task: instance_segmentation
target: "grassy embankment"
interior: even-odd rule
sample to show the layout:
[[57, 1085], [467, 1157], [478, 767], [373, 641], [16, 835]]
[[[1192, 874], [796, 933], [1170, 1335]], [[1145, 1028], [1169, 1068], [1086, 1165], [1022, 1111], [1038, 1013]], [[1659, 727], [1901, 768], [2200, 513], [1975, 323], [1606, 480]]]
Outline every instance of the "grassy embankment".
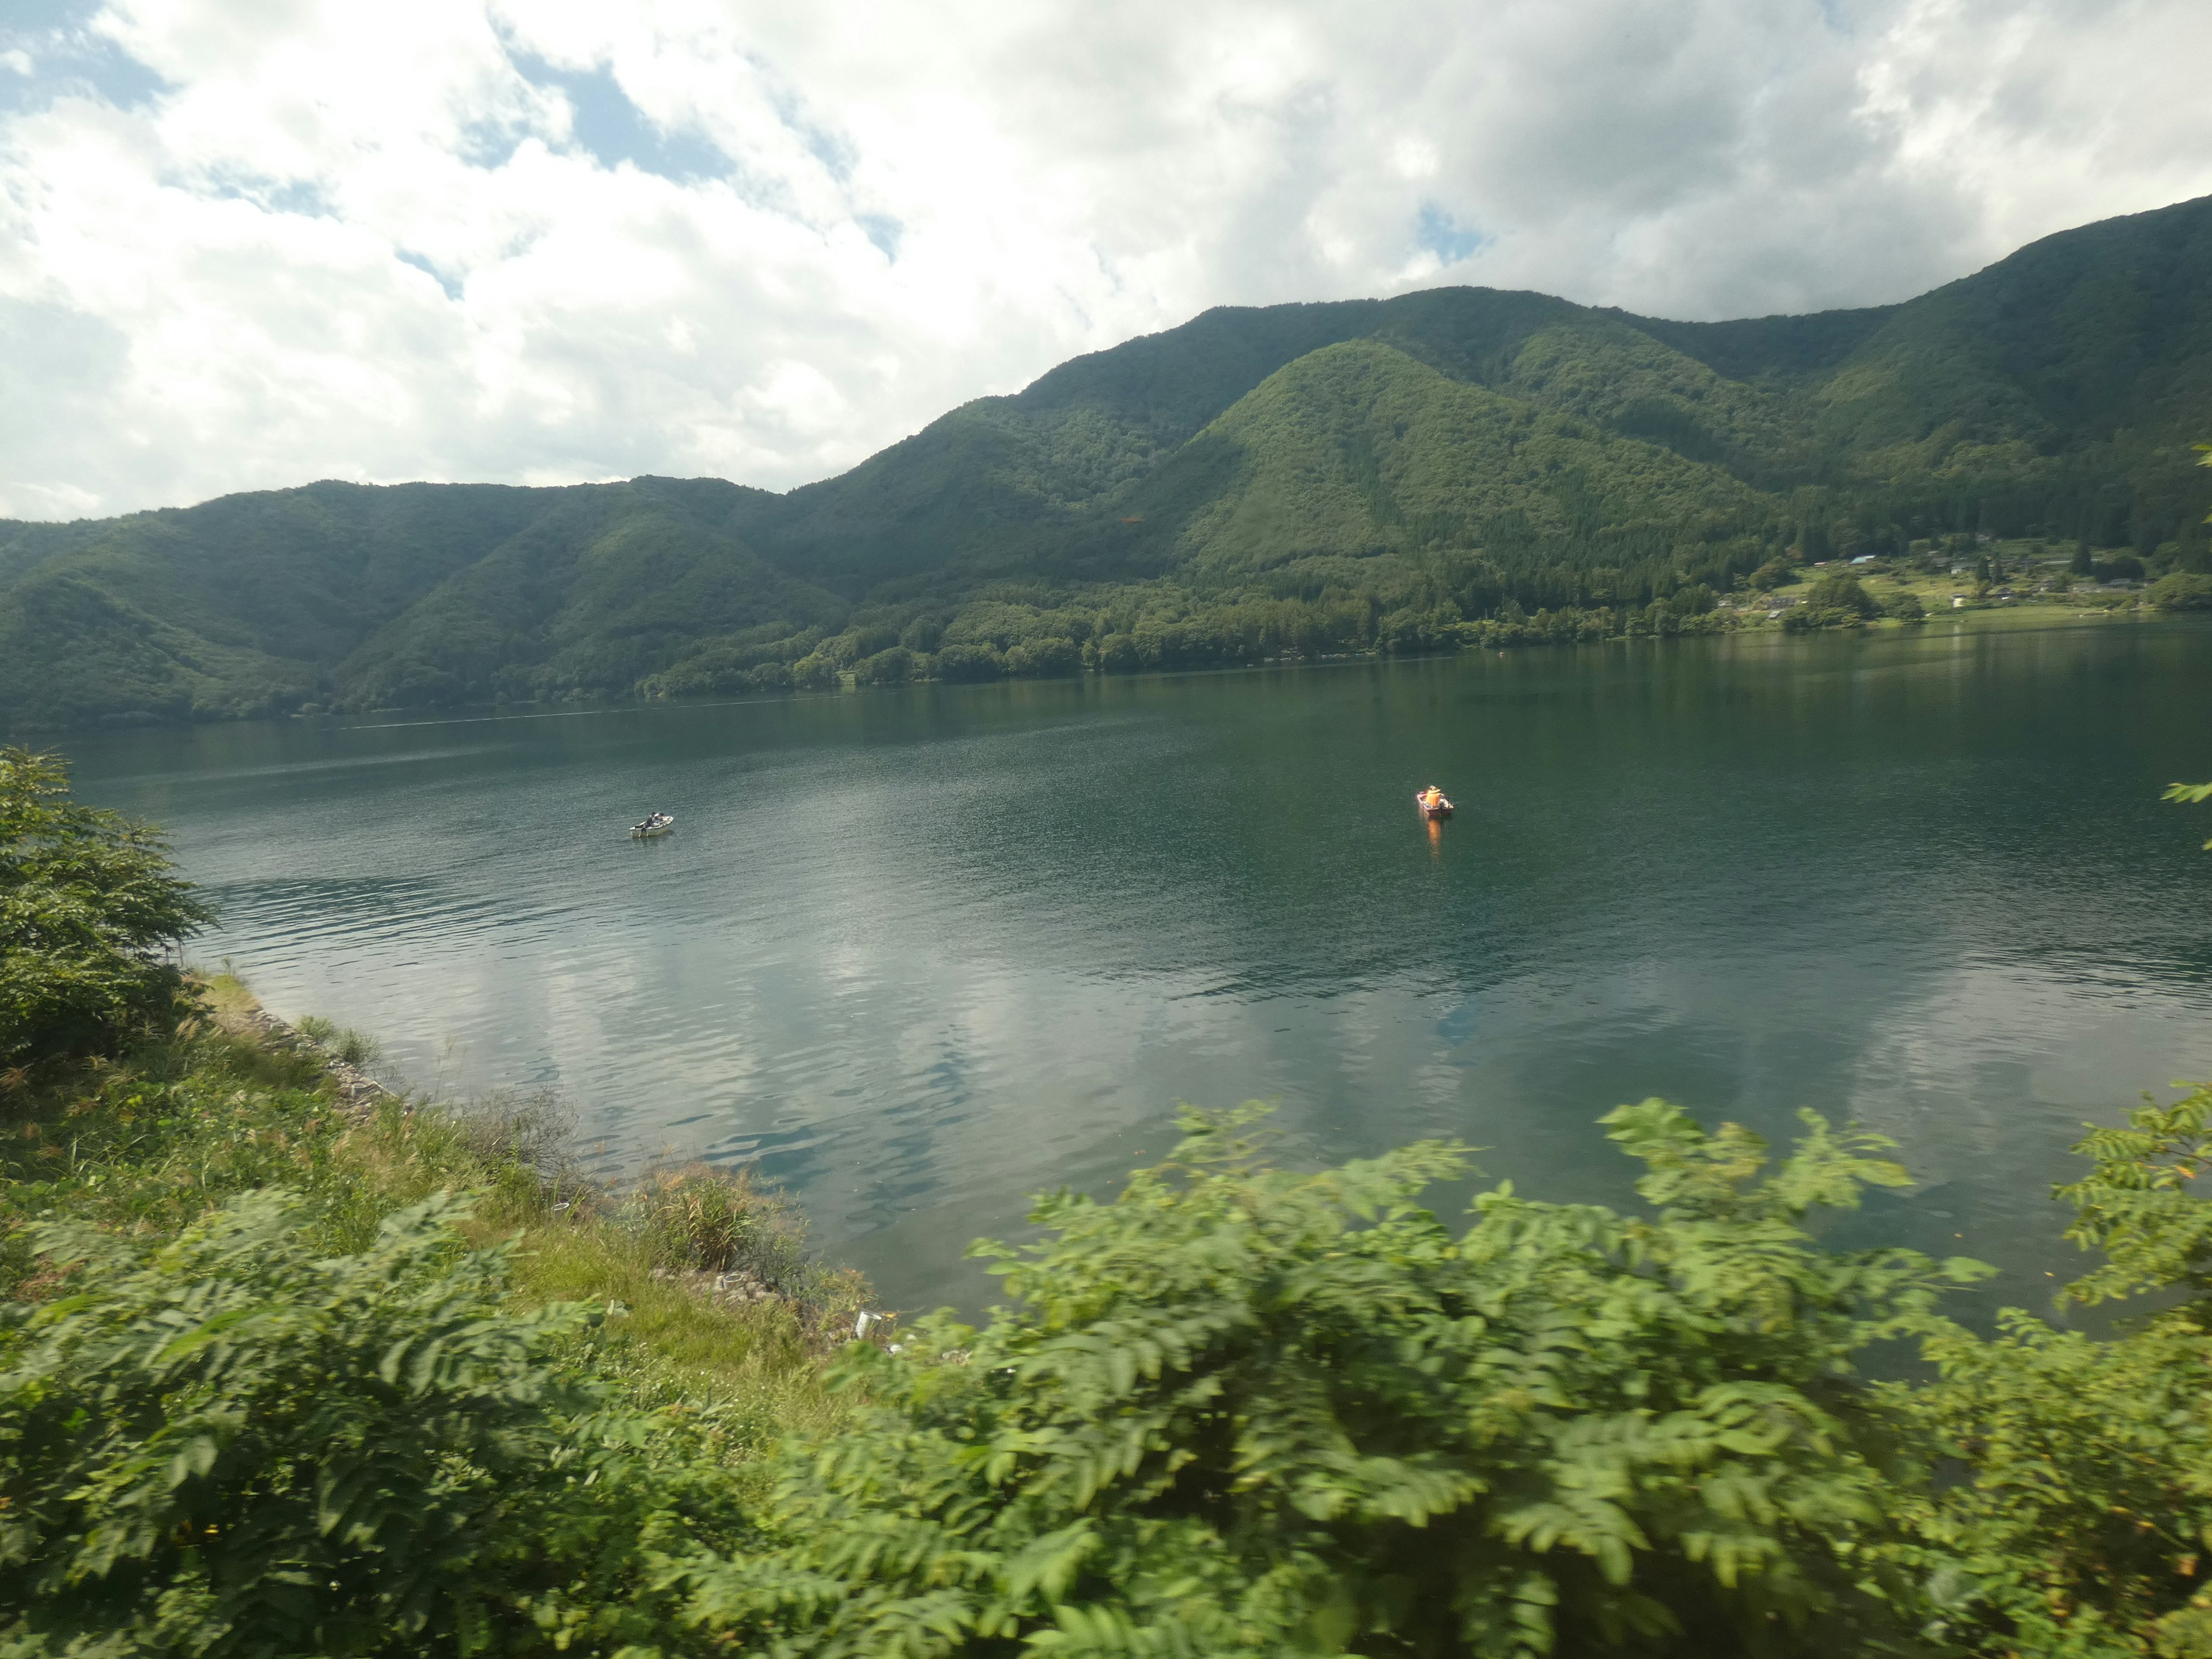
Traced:
[[332, 1048], [264, 1030], [246, 987], [227, 975], [201, 981], [204, 1012], [168, 1039], [142, 1043], [118, 1058], [0, 1074], [7, 1132], [0, 1140], [0, 1302], [43, 1300], [45, 1269], [33, 1256], [25, 1224], [59, 1217], [144, 1241], [170, 1237], [242, 1192], [282, 1187], [307, 1198], [315, 1246], [337, 1255], [366, 1249], [384, 1218], [443, 1189], [473, 1194], [469, 1243], [509, 1245], [511, 1297], [519, 1307], [575, 1301], [608, 1310], [578, 1357], [652, 1403], [698, 1402], [735, 1427], [736, 1450], [758, 1449], [786, 1431], [818, 1431], [839, 1419], [817, 1365], [829, 1334], [848, 1324], [862, 1290], [857, 1279], [807, 1263], [794, 1217], [744, 1177], [698, 1167], [663, 1170], [623, 1191], [581, 1177], [565, 1160], [562, 1122], [543, 1101], [497, 1100], [456, 1108], [392, 1095], [364, 1104], [347, 1102]]

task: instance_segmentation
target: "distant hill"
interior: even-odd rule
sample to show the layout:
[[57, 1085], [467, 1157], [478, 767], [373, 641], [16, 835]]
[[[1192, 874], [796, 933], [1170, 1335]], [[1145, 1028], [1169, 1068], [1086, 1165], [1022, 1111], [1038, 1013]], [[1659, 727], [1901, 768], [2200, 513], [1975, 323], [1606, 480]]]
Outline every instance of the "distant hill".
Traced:
[[1775, 556], [1900, 550], [1915, 539], [1984, 531], [2133, 548], [2156, 568], [2212, 568], [2203, 524], [2212, 488], [2188, 446], [2212, 434], [2212, 198], [2061, 234], [1905, 305], [1711, 324], [1671, 323], [1528, 293], [1449, 288], [1376, 301], [1212, 310], [1177, 328], [1064, 363], [1017, 395], [970, 402], [841, 477], [779, 495], [709, 479], [550, 488], [318, 483], [105, 521], [0, 525], [0, 715], [11, 729], [550, 697], [706, 693], [932, 673], [954, 678], [1434, 645], [1461, 619], [1551, 610], [1601, 632], [1640, 607], [1697, 608]]

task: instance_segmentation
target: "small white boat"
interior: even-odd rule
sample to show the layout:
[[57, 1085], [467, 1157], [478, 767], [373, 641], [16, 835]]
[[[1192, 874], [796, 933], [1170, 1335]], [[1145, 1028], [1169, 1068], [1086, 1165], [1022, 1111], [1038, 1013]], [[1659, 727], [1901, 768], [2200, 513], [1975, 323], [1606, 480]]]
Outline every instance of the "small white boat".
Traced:
[[631, 827], [629, 833], [634, 839], [652, 839], [664, 835], [672, 830], [675, 820], [672, 815], [655, 811], [643, 821]]

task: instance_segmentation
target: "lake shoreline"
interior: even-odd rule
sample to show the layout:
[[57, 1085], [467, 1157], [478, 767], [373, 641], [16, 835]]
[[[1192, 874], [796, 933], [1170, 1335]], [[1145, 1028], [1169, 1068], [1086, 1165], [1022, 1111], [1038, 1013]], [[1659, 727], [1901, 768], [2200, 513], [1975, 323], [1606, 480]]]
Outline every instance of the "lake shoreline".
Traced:
[[[803, 1203], [822, 1250], [869, 1273], [890, 1306], [987, 1306], [996, 1292], [966, 1245], [1020, 1231], [1033, 1194], [1066, 1184], [1102, 1198], [1163, 1147], [1174, 1104], [1280, 1099], [1279, 1126], [1316, 1164], [1441, 1133], [1493, 1147], [1496, 1174], [1583, 1200], [1618, 1201], [1620, 1177], [1589, 1127], [1609, 1107], [1652, 1091], [1786, 1139], [1800, 1104], [1883, 1127], [1948, 1194], [1912, 1203], [1914, 1237], [2033, 1275], [2063, 1267], [2049, 1215], [2016, 1196], [2053, 1177], [2077, 1124], [2115, 1111], [2105, 1079], [2212, 1073], [2181, 892], [2212, 891], [2212, 866], [2157, 792], [2205, 769], [2191, 710], [2212, 685], [2212, 631], [2183, 622], [1733, 638], [1693, 649], [1533, 651], [1235, 673], [1139, 676], [632, 711], [643, 716], [329, 727], [279, 721], [88, 741], [76, 770], [86, 799], [166, 825], [180, 866], [221, 912], [198, 956], [234, 961], [276, 1015], [326, 1016], [381, 1038], [395, 1073], [450, 1100], [548, 1092], [572, 1105], [580, 1152], [610, 1178], [685, 1159], [755, 1171]], [[1431, 840], [1409, 797], [1433, 781], [1461, 805]], [[653, 806], [677, 815], [673, 835], [640, 845], [626, 829]]]
[[1849, 629], [1789, 630], [1777, 618], [1715, 611], [1687, 621], [1724, 616], [1720, 624], [1544, 638], [1490, 621], [1459, 624], [1483, 633], [1450, 648], [1366, 651], [1105, 670], [1089, 667], [1059, 674], [1004, 673], [985, 678], [949, 678], [924, 674], [894, 681], [860, 683], [848, 672], [834, 685], [809, 688], [784, 687], [731, 696], [665, 694], [654, 691], [555, 701], [514, 701], [247, 714], [211, 710], [176, 719], [126, 714], [76, 725], [12, 724], [0, 737], [46, 741], [98, 733], [180, 730], [279, 723], [343, 731], [485, 720], [566, 719], [678, 709], [742, 708], [831, 698], [981, 687], [1115, 682], [1369, 667], [1387, 664], [1447, 661], [1471, 654], [1619, 647], [1722, 640], [1792, 641], [1850, 635], [1867, 637], [2067, 629], [2089, 623], [2203, 625], [2203, 619], [2136, 605], [2104, 607], [2068, 602], [1977, 602], [1965, 610], [1935, 609], [1913, 623], [1881, 616]]

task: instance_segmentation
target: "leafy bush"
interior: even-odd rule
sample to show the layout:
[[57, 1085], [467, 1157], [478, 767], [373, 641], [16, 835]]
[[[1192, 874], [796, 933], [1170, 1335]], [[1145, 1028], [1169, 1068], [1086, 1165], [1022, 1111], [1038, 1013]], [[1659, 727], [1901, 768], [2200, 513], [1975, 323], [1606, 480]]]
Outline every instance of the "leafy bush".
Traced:
[[0, 1066], [47, 1054], [106, 1049], [175, 1015], [184, 999], [183, 976], [161, 954], [212, 915], [171, 871], [159, 836], [115, 814], [69, 802], [66, 766], [57, 756], [0, 748]]
[[1814, 583], [1806, 592], [1802, 605], [1808, 610], [1831, 610], [1849, 611], [1862, 618], [1870, 619], [1881, 614], [1882, 607], [1855, 577], [1844, 574], [1831, 574]]
[[1850, 1206], [1862, 1183], [1903, 1181], [1871, 1139], [1835, 1136], [1814, 1119], [1797, 1152], [1764, 1182], [1757, 1139], [1733, 1127], [1711, 1135], [1655, 1100], [1612, 1115], [1613, 1137], [1644, 1162], [1651, 1218], [1524, 1200], [1506, 1186], [1482, 1196], [1474, 1231], [1456, 1241], [1416, 1200], [1423, 1187], [1465, 1170], [1457, 1149], [1427, 1144], [1314, 1176], [1263, 1170], [1231, 1121], [1187, 1120], [1191, 1138], [1111, 1206], [1062, 1194], [1035, 1214], [1054, 1236], [1024, 1251], [993, 1250], [1024, 1309], [977, 1331], [929, 1321], [897, 1358], [855, 1350], [844, 1375], [876, 1401], [856, 1431], [790, 1463], [769, 1553], [690, 1565], [689, 1615], [740, 1642], [801, 1654], [1010, 1652], [1019, 1641], [1062, 1652], [1431, 1654], [1858, 1652], [1895, 1622], [1893, 1586], [1870, 1552], [1887, 1527], [1882, 1428], [1846, 1382], [1867, 1345], [1918, 1328], [1942, 1285], [1972, 1275], [1900, 1250], [1829, 1255], [1802, 1229], [1808, 1208]]
[[1863, 626], [1864, 619], [1856, 610], [1839, 607], [1815, 607], [1809, 605], [1802, 605], [1787, 612], [1781, 622], [1784, 632], [1800, 633], [1833, 629], [1853, 629]]
[[857, 661], [853, 668], [856, 685], [902, 684], [913, 677], [915, 663], [914, 653], [902, 647], [896, 646]]
[[1036, 677], [1059, 677], [1079, 672], [1082, 667], [1082, 653], [1074, 641], [1062, 636], [1046, 636], [1018, 642], [1006, 653], [1006, 670], [1011, 675]]
[[2145, 599], [2161, 611], [2212, 610], [2212, 575], [2177, 570], [2160, 578], [2146, 590]]
[[726, 1547], [739, 1515], [714, 1465], [658, 1464], [683, 1437], [633, 1412], [555, 1358], [587, 1322], [573, 1306], [515, 1314], [499, 1305], [505, 1269], [500, 1253], [467, 1250], [453, 1231], [462, 1209], [444, 1197], [392, 1217], [361, 1255], [326, 1259], [306, 1246], [297, 1201], [272, 1192], [240, 1200], [144, 1256], [90, 1229], [42, 1225], [38, 1247], [52, 1261], [79, 1264], [64, 1296], [10, 1310], [0, 1356], [0, 1613], [11, 1654], [412, 1655], [437, 1649], [505, 1653], [549, 1651], [581, 1637], [639, 1634], [647, 1540]]
[[1900, 1489], [1897, 1501], [1905, 1534], [1894, 1557], [1923, 1581], [1947, 1643], [1964, 1652], [2202, 1659], [2212, 1644], [2212, 1398], [2203, 1381], [2212, 1370], [2212, 1207], [2191, 1186], [2212, 1162], [2212, 1089], [2198, 1088], [2170, 1106], [2146, 1105], [2124, 1127], [2094, 1131], [2077, 1149], [2095, 1160], [2089, 1175], [2059, 1191], [2078, 1211], [2068, 1236], [2105, 1260], [2062, 1298], [2082, 1305], [2151, 1293], [2167, 1304], [2107, 1340], [2057, 1328], [2018, 1309], [2006, 1311], [1994, 1341], [1948, 1325], [1936, 1328], [1923, 1348], [1940, 1372], [1930, 1386], [1885, 1389], [1903, 1430], [1966, 1475], [1937, 1491]]
[[988, 645], [962, 643], [946, 645], [935, 655], [936, 671], [939, 678], [950, 682], [971, 682], [1000, 678], [1006, 672], [1006, 660], [1001, 653]]

